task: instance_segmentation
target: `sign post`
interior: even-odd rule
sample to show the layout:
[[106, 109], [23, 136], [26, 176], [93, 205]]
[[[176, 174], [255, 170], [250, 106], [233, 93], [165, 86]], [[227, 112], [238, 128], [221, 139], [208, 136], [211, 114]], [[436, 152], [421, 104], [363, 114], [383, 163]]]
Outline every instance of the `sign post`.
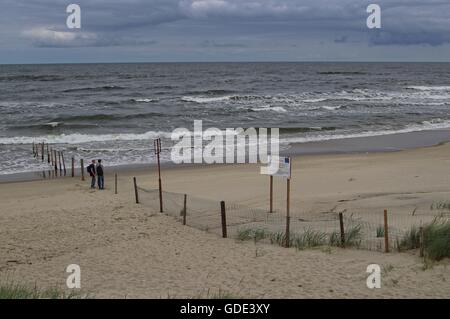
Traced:
[[278, 161], [278, 171], [270, 175], [270, 202], [269, 213], [273, 213], [273, 177], [276, 176], [286, 178], [287, 182], [286, 207], [286, 219], [285, 242], [285, 247], [290, 247], [290, 192], [291, 170], [291, 157], [283, 157], [273, 156], [275, 157], [269, 156], [269, 165], [273, 161]]
[[159, 182], [159, 193], [160, 209], [161, 214], [163, 211], [162, 189], [161, 172], [160, 167], [160, 163], [161, 143], [161, 139], [159, 138], [154, 141], [154, 143], [155, 153], [157, 157], [158, 170]]
[[290, 178], [288, 178], [287, 181], [287, 193], [286, 212], [286, 241], [285, 245], [287, 249], [288, 248], [290, 247]]
[[270, 175], [270, 208], [269, 213], [273, 213], [273, 177], [274, 176]]

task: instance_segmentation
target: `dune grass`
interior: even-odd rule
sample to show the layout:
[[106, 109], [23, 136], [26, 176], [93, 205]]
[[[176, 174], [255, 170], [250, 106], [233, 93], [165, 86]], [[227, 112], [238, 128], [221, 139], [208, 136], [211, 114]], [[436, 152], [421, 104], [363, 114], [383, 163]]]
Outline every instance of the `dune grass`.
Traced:
[[[439, 261], [445, 258], [450, 258], [450, 220], [438, 219], [438, 218], [429, 224], [423, 227], [423, 243], [424, 257], [433, 261]], [[400, 251], [415, 249], [420, 248], [421, 239], [420, 228], [413, 226], [403, 237], [399, 242], [398, 247]]]
[[439, 201], [441, 202], [432, 203], [430, 207], [430, 210], [437, 210], [444, 211], [442, 210], [450, 211], [450, 201]]
[[67, 292], [55, 287], [53, 288], [41, 289], [36, 286], [32, 286], [21, 284], [13, 283], [0, 283], [0, 299], [81, 299], [89, 297], [74, 291]]
[[427, 258], [438, 261], [450, 256], [450, 221], [441, 221], [437, 219], [435, 221], [424, 228], [424, 250]]
[[377, 227], [376, 232], [376, 237], [378, 238], [382, 238], [384, 237], [385, 229], [384, 231], [384, 226], [381, 226], [381, 225]]
[[400, 240], [397, 244], [398, 251], [402, 251], [416, 249], [420, 247], [420, 230], [421, 229], [416, 226], [412, 226], [405, 234]]
[[[293, 234], [290, 237], [290, 246], [300, 250], [323, 246], [333, 246], [338, 247], [342, 246], [340, 233], [336, 232], [328, 233], [308, 228], [302, 232]], [[272, 245], [285, 246], [286, 242], [286, 236], [283, 231], [275, 232], [271, 232], [266, 230], [249, 228], [243, 228], [238, 230], [237, 235], [237, 239], [243, 241], [250, 240], [259, 241], [267, 238]], [[361, 242], [362, 234], [362, 229], [360, 225], [356, 225], [347, 229], [345, 236], [345, 241], [344, 243], [346, 247], [359, 247]]]
[[244, 229], [239, 229], [237, 233], [237, 239], [241, 241], [253, 240], [253, 241], [257, 242], [264, 239], [269, 237], [270, 236], [269, 232], [263, 229], [255, 228], [242, 228]]

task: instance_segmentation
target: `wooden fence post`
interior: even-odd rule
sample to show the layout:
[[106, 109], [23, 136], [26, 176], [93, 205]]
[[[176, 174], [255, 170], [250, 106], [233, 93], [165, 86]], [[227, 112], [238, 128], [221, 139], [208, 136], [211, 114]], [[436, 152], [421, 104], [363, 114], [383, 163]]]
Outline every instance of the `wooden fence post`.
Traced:
[[55, 172], [57, 172], [58, 168], [57, 153], [56, 149], [55, 151], [54, 149], [54, 162]]
[[81, 180], [83, 181], [85, 180], [84, 171], [84, 159], [82, 159], [80, 160], [81, 164]]
[[63, 164], [64, 176], [66, 176], [66, 167], [65, 163], [64, 154], [62, 150], [61, 152], [62, 162]]
[[183, 215], [183, 225], [186, 225], [186, 221], [187, 209], [187, 194], [184, 194], [184, 198], [183, 213], [182, 211]]
[[422, 226], [421, 226], [419, 230], [420, 234], [420, 257], [424, 257], [424, 230]]
[[72, 156], [71, 161], [71, 176], [74, 177], [75, 175], [75, 160], [74, 156]]
[[115, 175], [115, 194], [118, 194], [118, 176], [116, 172]]
[[61, 155], [61, 151], [58, 151], [58, 162], [60, 173], [60, 177], [62, 174], [62, 168]]
[[285, 247], [288, 248], [290, 247], [290, 178], [288, 178], [287, 181], [287, 194], [286, 219], [286, 223], [285, 242]]
[[138, 193], [137, 182], [136, 177], [133, 177], [134, 185], [135, 194], [136, 204], [139, 204], [139, 197]]
[[344, 248], [345, 246], [345, 232], [344, 227], [343, 214], [342, 212], [340, 213], [339, 214], [340, 227], [341, 241], [341, 247]]
[[269, 213], [273, 213], [273, 177], [274, 176], [270, 175], [270, 189], [269, 193], [270, 197], [269, 212]]
[[160, 166], [160, 162], [161, 144], [161, 139], [159, 138], [154, 141], [155, 148], [155, 152], [157, 157], [158, 170], [159, 182], [159, 193], [160, 209], [161, 214], [163, 212], [163, 208], [162, 189], [161, 170]]
[[227, 238], [227, 228], [226, 217], [226, 213], [225, 202], [223, 201], [220, 202], [221, 210], [221, 214], [222, 232], [222, 236], [223, 238]]
[[389, 244], [388, 227], [388, 213], [386, 209], [384, 211], [384, 228], [385, 246], [385, 252], [388, 253], [389, 253]]
[[47, 154], [47, 161], [49, 165], [50, 163], [50, 156], [49, 149], [49, 145], [47, 142], [47, 148], [46, 146]]

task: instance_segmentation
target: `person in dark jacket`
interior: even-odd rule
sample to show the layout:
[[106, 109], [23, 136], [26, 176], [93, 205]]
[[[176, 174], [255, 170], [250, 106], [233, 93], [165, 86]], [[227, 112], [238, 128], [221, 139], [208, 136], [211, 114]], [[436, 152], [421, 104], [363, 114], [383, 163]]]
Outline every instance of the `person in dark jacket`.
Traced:
[[96, 161], [94, 160], [92, 160], [92, 163], [87, 167], [87, 171], [91, 177], [91, 188], [93, 189], [95, 188], [96, 180]]
[[104, 171], [101, 158], [99, 159], [96, 167], [97, 179], [98, 188], [102, 190], [104, 189]]

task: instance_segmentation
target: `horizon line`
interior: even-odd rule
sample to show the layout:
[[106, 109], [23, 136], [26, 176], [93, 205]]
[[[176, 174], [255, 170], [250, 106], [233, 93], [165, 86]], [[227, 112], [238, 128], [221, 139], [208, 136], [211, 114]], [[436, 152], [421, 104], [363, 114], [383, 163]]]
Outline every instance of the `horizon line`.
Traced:
[[71, 65], [94, 64], [182, 64], [209, 63], [213, 64], [224, 63], [289, 63], [354, 63], [411, 63], [450, 63], [450, 61], [426, 61], [422, 60], [408, 61], [396, 61], [392, 60], [380, 61], [344, 61], [340, 60], [332, 61], [334, 60], [326, 61], [269, 61], [271, 60], [263, 61], [257, 61], [244, 60], [240, 61], [147, 61], [109, 62], [46, 62], [38, 63], [34, 62], [12, 63], [0, 63], [0, 66], [13, 65]]

